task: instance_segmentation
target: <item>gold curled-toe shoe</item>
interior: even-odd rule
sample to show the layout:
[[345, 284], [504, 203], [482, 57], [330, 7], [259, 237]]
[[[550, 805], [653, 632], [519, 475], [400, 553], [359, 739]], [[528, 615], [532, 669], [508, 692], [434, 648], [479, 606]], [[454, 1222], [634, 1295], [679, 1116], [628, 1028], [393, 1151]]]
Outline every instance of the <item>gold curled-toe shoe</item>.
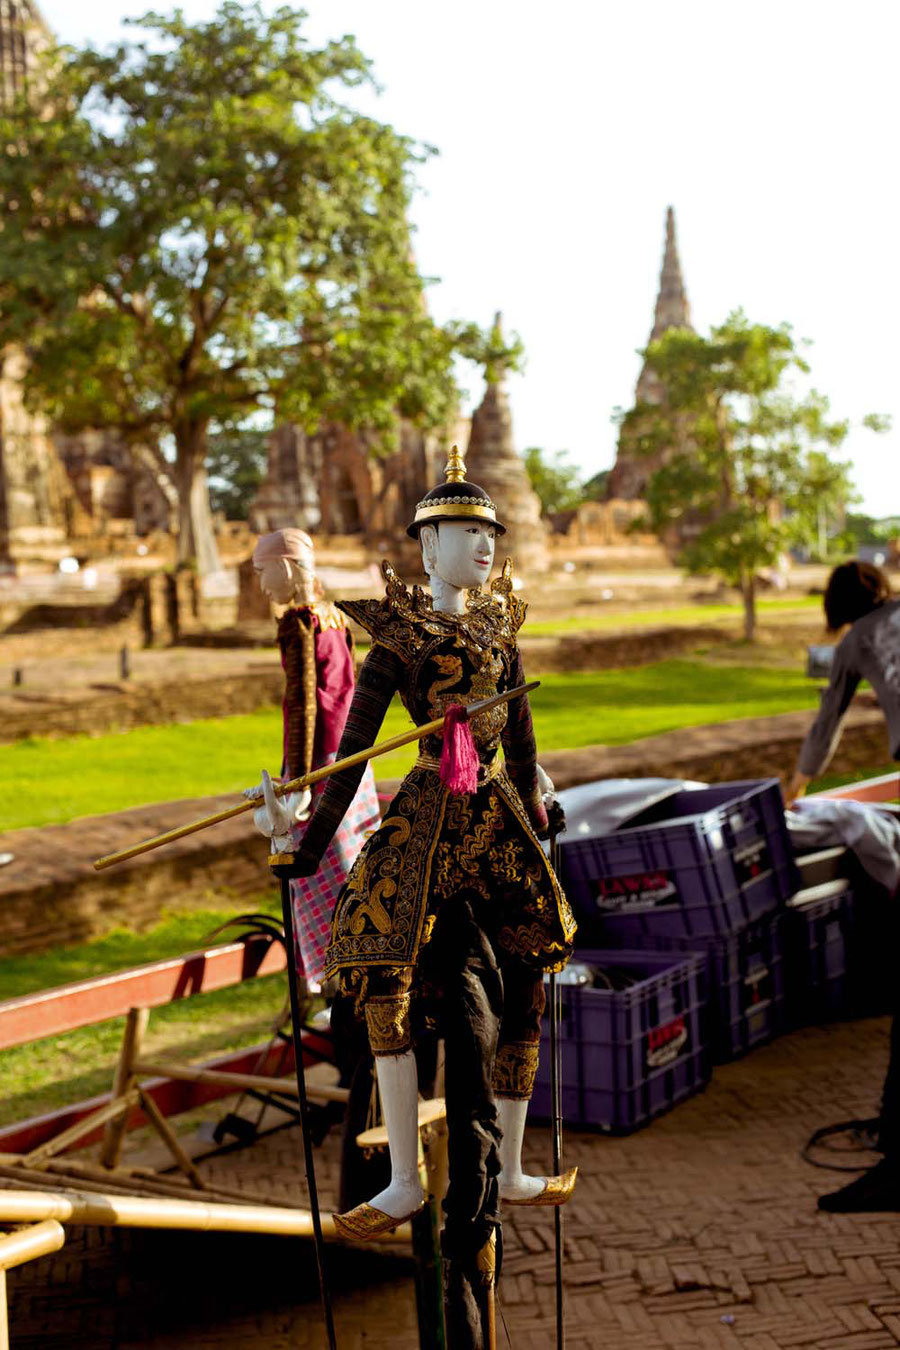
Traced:
[[340, 1236], [358, 1241], [369, 1241], [391, 1232], [414, 1217], [423, 1207], [423, 1202], [407, 1215], [396, 1218], [366, 1203], [361, 1204], [343, 1214], [332, 1214], [335, 1227]]
[[567, 1170], [561, 1175], [546, 1178], [544, 1189], [532, 1197], [517, 1199], [510, 1198], [501, 1200], [503, 1204], [519, 1206], [561, 1206], [569, 1200], [575, 1188], [578, 1168], [574, 1167]]

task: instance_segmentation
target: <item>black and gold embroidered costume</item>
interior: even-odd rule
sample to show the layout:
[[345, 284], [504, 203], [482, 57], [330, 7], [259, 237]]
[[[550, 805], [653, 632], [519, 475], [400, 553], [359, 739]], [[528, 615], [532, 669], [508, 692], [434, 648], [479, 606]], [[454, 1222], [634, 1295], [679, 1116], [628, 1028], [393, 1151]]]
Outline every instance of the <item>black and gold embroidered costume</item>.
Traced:
[[[378, 969], [397, 975], [416, 966], [422, 945], [428, 942], [442, 902], [465, 890], [489, 906], [498, 950], [537, 973], [563, 967], [569, 955], [575, 927], [571, 910], [536, 836], [543, 812], [537, 781], [535, 744], [527, 696], [475, 716], [470, 724], [481, 764], [477, 791], [453, 796], [438, 776], [442, 739], [436, 735], [420, 741], [420, 754], [376, 831], [363, 848], [337, 902], [327, 964], [329, 973], [343, 972], [345, 986]], [[437, 612], [421, 588], [407, 589], [387, 563], [383, 567], [388, 593], [383, 601], [341, 602], [340, 607], [370, 633], [374, 643], [359, 675], [356, 693], [338, 754], [339, 758], [372, 744], [395, 690], [414, 721], [421, 724], [441, 716], [451, 703], [468, 704], [524, 682], [516, 638], [527, 608], [513, 593], [509, 562], [488, 593], [473, 591], [464, 614]], [[355, 791], [359, 771], [350, 769], [331, 779], [303, 841], [303, 852], [320, 857]], [[497, 756], [502, 744], [505, 764]]]

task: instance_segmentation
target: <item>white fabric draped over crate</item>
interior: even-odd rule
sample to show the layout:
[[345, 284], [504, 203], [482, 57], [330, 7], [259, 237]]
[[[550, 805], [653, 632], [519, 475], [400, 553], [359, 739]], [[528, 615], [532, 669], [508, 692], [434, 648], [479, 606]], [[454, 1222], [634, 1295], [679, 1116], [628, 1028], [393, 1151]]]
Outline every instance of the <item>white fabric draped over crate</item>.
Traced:
[[797, 854], [840, 844], [852, 850], [861, 866], [870, 877], [894, 895], [900, 887], [900, 817], [889, 807], [844, 799], [800, 798], [786, 815], [791, 842]]

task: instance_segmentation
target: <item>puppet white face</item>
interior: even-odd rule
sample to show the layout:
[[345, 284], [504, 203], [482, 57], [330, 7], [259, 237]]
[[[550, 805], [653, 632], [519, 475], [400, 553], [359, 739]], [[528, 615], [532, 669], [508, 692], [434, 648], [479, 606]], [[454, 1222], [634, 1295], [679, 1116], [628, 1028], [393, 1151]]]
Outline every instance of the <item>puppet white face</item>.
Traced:
[[426, 526], [420, 531], [425, 569], [433, 581], [436, 577], [446, 584], [459, 590], [471, 589], [487, 581], [493, 563], [495, 544], [495, 527], [484, 521], [452, 520], [440, 522], [439, 527]]
[[282, 558], [272, 558], [259, 563], [254, 563], [261, 591], [277, 605], [287, 605], [296, 600], [300, 603], [311, 603], [313, 596], [313, 579], [312, 574], [301, 568], [292, 559]]

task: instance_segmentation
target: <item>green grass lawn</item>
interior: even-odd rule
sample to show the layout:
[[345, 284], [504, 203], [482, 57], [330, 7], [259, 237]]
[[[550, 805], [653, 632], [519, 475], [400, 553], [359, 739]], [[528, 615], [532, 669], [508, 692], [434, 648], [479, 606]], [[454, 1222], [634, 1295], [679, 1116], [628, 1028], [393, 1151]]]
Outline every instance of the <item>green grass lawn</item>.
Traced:
[[[563, 635], [573, 632], [597, 632], [636, 628], [678, 625], [702, 626], [709, 623], [725, 621], [743, 622], [743, 606], [738, 604], [711, 603], [666, 607], [661, 606], [608, 613], [585, 607], [578, 614], [557, 620], [529, 619], [523, 633], [529, 637]], [[816, 617], [822, 614], [822, 596], [795, 597], [757, 601], [758, 618], [762, 620], [795, 614]]]
[[[87, 943], [35, 955], [0, 960], [0, 989], [5, 999], [188, 952], [203, 946], [213, 929], [237, 912], [281, 909], [270, 893], [243, 903], [240, 910], [222, 896], [211, 897], [204, 908], [169, 914], [144, 934], [119, 929]], [[0, 1125], [32, 1116], [99, 1094], [110, 1087], [122, 1037], [124, 1017], [0, 1052]], [[197, 1061], [266, 1040], [288, 994], [284, 974], [277, 974], [175, 1003], [151, 1012], [146, 1051], [185, 1061]]]
[[[0, 779], [5, 785], [0, 831], [106, 813], [146, 803], [238, 791], [258, 781], [261, 767], [278, 770], [281, 710], [273, 708], [246, 715], [167, 726], [151, 726], [109, 735], [52, 739], [33, 738], [0, 747]], [[625, 743], [682, 727], [815, 707], [816, 687], [799, 671], [737, 665], [705, 665], [701, 660], [679, 659], [636, 668], [545, 675], [532, 700], [538, 746], [544, 751]], [[415, 745], [376, 760], [376, 776], [381, 779], [400, 778], [414, 759]], [[381, 731], [382, 738], [410, 728], [411, 722], [398, 701], [393, 702]]]

